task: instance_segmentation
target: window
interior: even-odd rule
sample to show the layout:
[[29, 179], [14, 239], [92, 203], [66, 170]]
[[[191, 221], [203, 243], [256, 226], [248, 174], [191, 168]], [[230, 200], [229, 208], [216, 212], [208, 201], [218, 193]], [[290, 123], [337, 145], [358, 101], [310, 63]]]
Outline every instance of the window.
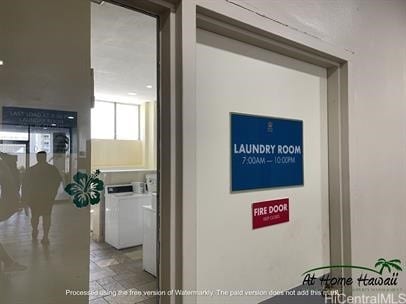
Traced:
[[137, 105], [118, 103], [114, 102], [96, 101], [91, 113], [91, 137], [94, 139], [107, 139], [130, 140], [139, 140], [139, 106]]
[[28, 141], [28, 127], [26, 126], [12, 125], [0, 125], [0, 140], [17, 141]]
[[114, 107], [115, 109], [115, 104], [110, 102], [104, 102], [96, 101], [94, 107], [91, 112], [91, 137], [97, 139], [115, 139], [115, 113]]
[[139, 110], [138, 106], [131, 105], [125, 104], [116, 104], [116, 138], [124, 140], [135, 139], [139, 139], [139, 125], [138, 120], [139, 114]]

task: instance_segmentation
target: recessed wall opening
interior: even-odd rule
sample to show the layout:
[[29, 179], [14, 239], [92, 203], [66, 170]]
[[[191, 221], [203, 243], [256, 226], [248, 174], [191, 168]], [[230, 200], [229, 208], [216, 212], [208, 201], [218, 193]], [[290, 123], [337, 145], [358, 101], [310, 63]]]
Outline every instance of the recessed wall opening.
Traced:
[[91, 62], [94, 80], [94, 102], [91, 112], [91, 171], [98, 170], [105, 186], [100, 204], [91, 207], [90, 279], [89, 283], [90, 291], [98, 291], [89, 297], [89, 303], [114, 303], [122, 301], [146, 304], [158, 301], [154, 296], [145, 295], [144, 291], [156, 290], [158, 282], [157, 225], [157, 191], [158, 187], [157, 170], [157, 106], [158, 86], [157, 82], [158, 42], [158, 18], [105, 1], [99, 3], [91, 2]]

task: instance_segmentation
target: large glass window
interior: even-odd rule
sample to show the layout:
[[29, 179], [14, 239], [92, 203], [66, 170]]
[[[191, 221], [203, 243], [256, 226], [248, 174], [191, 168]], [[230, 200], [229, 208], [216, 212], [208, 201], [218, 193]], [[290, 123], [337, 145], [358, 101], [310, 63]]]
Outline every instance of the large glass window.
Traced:
[[117, 103], [115, 102], [96, 101], [91, 113], [91, 137], [94, 139], [108, 139], [131, 140], [139, 140], [139, 105]]
[[139, 107], [134, 105], [122, 104], [116, 104], [116, 139], [125, 140], [139, 140]]

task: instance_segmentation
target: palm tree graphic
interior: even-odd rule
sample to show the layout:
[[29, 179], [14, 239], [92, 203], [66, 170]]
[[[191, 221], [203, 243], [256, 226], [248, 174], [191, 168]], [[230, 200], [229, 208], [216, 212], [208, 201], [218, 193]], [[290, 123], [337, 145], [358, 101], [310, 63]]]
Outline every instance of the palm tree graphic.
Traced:
[[395, 259], [388, 261], [387, 261], [383, 258], [379, 258], [381, 259], [378, 259], [375, 265], [375, 268], [380, 268], [379, 272], [381, 276], [385, 268], [391, 273], [392, 269], [393, 268], [397, 270], [402, 271], [402, 269], [400, 266], [401, 262], [399, 259]]

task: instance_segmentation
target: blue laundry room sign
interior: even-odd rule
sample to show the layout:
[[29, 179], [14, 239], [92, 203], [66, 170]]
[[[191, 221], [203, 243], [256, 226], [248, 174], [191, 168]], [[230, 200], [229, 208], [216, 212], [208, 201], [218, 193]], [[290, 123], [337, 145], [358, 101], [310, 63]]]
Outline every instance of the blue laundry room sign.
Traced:
[[304, 181], [303, 172], [303, 121], [289, 119], [268, 117], [236, 113], [231, 113], [231, 190], [236, 191], [282, 187], [303, 185]]

